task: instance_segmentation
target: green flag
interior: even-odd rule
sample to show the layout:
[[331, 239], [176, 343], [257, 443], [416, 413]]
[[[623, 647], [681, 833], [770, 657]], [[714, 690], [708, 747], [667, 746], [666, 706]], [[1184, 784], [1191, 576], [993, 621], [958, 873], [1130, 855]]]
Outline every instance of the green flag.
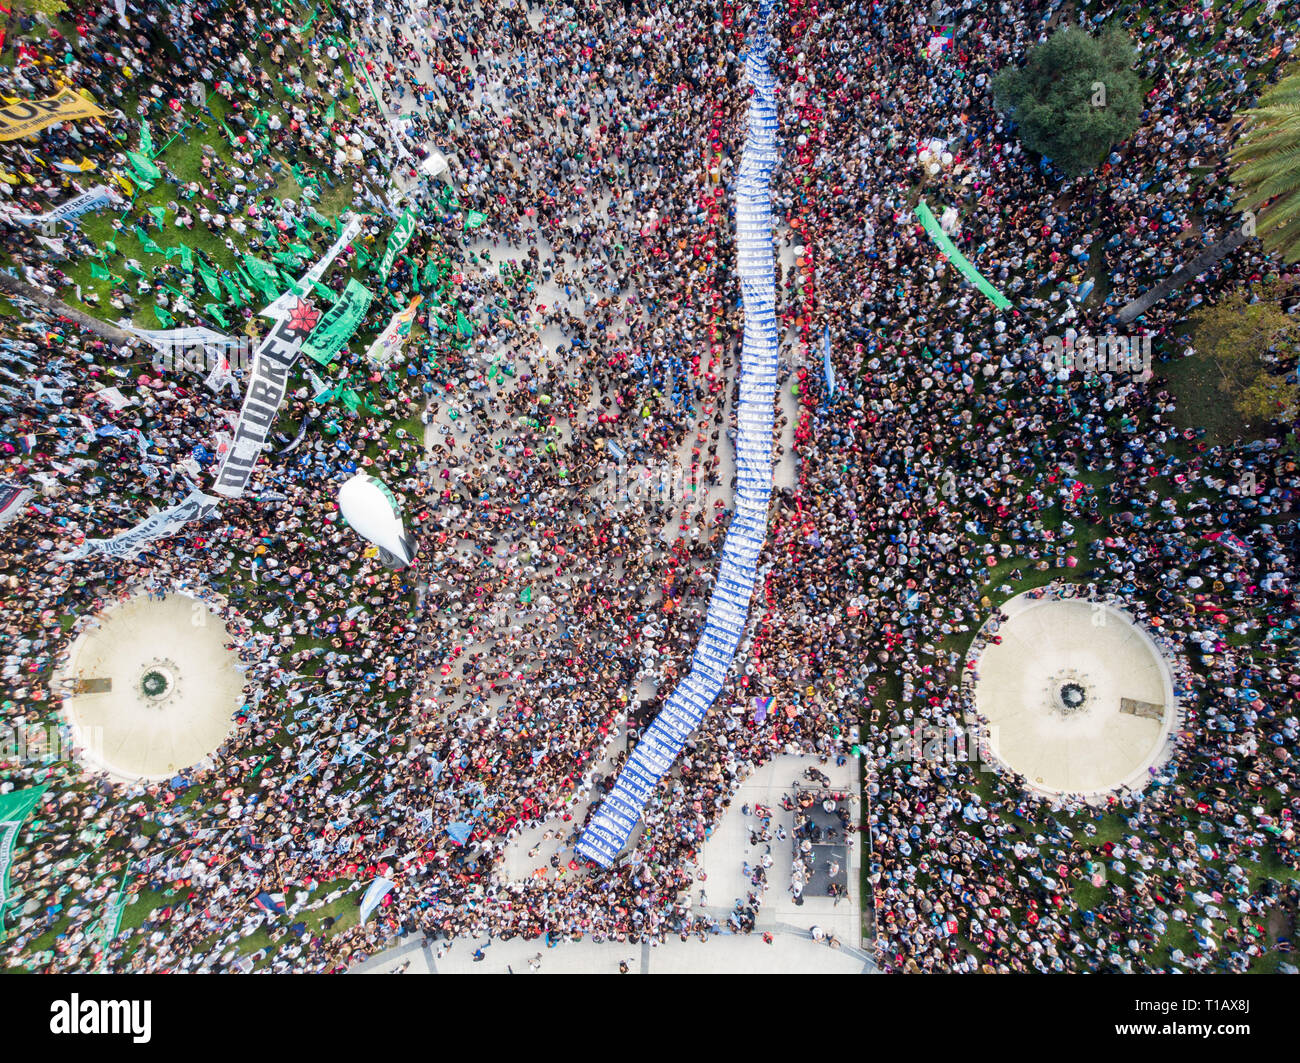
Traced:
[[398, 255], [410, 241], [416, 229], [416, 215], [409, 210], [405, 210], [389, 238], [382, 258], [376, 268], [381, 280], [386, 280]]
[[166, 257], [170, 259], [178, 255], [180, 256], [182, 268], [188, 271], [194, 269], [192, 250], [186, 245], [182, 243], [166, 250]]
[[160, 229], [164, 228], [167, 214], [166, 208], [159, 206], [153, 206], [148, 208], [149, 213], [153, 216], [155, 222]]
[[472, 210], [467, 213], [464, 223], [464, 229], [469, 230], [474, 229], [482, 225], [486, 220], [487, 214], [474, 210]]
[[221, 277], [222, 283], [235, 306], [241, 307], [245, 306], [243, 297], [244, 291], [232, 277]]
[[335, 103], [331, 102], [324, 115], [324, 121], [327, 125], [332, 124], [335, 120]]
[[4, 932], [4, 909], [9, 900], [10, 867], [17, 837], [22, 825], [48, 788], [48, 783], [0, 795], [0, 935]]
[[967, 280], [1000, 309], [1011, 308], [1011, 301], [995, 289], [992, 284], [983, 277], [972, 263], [958, 250], [949, 236], [943, 229], [925, 202], [921, 201], [914, 210], [923, 227], [940, 250]]
[[457, 309], [456, 330], [463, 336], [467, 338], [471, 337], [474, 332], [473, 326], [461, 311]]
[[242, 257], [243, 265], [247, 271], [247, 275], [250, 281], [262, 294], [268, 301], [272, 301], [278, 297], [281, 291], [281, 286], [277, 269], [270, 264], [254, 256], [246, 254]]
[[127, 150], [126, 155], [131, 168], [138, 175], [140, 182], [155, 182], [161, 178], [161, 171], [149, 158], [137, 152]]
[[97, 935], [98, 941], [105, 954], [99, 973], [107, 972], [107, 949], [120, 931], [123, 914], [129, 899], [127, 888], [131, 873], [131, 865], [128, 863], [118, 890], [106, 907], [99, 924]]
[[162, 326], [167, 329], [174, 328], [176, 324], [175, 319], [165, 310], [158, 306], [154, 306], [153, 311], [157, 319]]
[[151, 159], [155, 154], [152, 136], [147, 120], [141, 120], [140, 133], [139, 152]]
[[302, 352], [322, 365], [327, 365], [361, 324], [373, 298], [373, 294], [354, 279], [350, 279], [344, 291], [329, 310], [322, 315], [315, 328], [302, 345]]
[[218, 274], [214, 271], [202, 265], [198, 265], [197, 271], [204, 284], [212, 296], [220, 298], [221, 293], [221, 288]]
[[229, 327], [229, 323], [224, 314], [222, 306], [217, 303], [209, 303], [204, 306], [205, 311], [223, 327]]
[[90, 273], [92, 278], [100, 280], [110, 279], [112, 276], [111, 272], [97, 262], [91, 262]]
[[134, 232], [141, 246], [146, 252], [158, 254], [166, 254], [160, 246], [156, 244], [152, 238], [140, 225], [135, 225]]

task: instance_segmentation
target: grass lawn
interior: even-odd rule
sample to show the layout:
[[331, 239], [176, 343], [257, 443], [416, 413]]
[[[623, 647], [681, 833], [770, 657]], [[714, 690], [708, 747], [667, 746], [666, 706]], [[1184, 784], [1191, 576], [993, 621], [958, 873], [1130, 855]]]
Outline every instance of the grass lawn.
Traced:
[[1202, 427], [1206, 429], [1204, 441], [1211, 446], [1229, 446], [1237, 442], [1246, 442], [1258, 435], [1236, 410], [1229, 396], [1219, 389], [1220, 376], [1209, 358], [1195, 355], [1187, 358], [1179, 357], [1157, 366], [1155, 371], [1168, 379], [1170, 391], [1176, 396], [1177, 406], [1171, 421], [1180, 429]]

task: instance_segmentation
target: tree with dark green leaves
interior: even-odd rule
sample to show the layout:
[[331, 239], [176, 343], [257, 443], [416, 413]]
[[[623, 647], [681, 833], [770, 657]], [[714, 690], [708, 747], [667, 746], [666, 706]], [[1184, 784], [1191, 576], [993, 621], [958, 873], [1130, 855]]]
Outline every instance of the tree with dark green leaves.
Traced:
[[67, 9], [68, 5], [67, 0], [22, 0], [16, 6], [20, 9], [25, 8], [48, 23], [62, 15]]
[[1229, 293], [1211, 306], [1204, 306], [1191, 316], [1194, 345], [1199, 355], [1207, 359], [1219, 371], [1218, 388], [1246, 421], [1289, 420], [1295, 417], [1298, 397], [1294, 366], [1300, 346], [1300, 321], [1282, 309], [1283, 289], [1277, 283], [1256, 285]]
[[1073, 26], [1059, 30], [1044, 43], [1029, 50], [1024, 67], [1003, 69], [992, 81], [994, 105], [1016, 123], [1021, 141], [1031, 150], [1046, 157], [1068, 177], [1077, 177], [1098, 167], [1114, 145], [1128, 138], [1138, 127], [1143, 105], [1142, 84], [1133, 70], [1136, 54], [1128, 35], [1114, 25], [1095, 37]]

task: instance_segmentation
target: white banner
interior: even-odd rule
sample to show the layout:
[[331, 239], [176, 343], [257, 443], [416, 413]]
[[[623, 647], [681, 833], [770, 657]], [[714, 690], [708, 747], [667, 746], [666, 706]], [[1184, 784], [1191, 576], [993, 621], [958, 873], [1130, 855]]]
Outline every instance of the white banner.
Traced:
[[718, 573], [689, 673], [677, 686], [639, 742], [581, 836], [575, 852], [608, 869], [624, 849], [647, 801], [719, 694], [731, 668], [748, 621], [749, 605], [757, 579], [757, 562], [766, 534], [766, 517], [771, 488], [772, 424], [778, 365], [775, 274], [772, 250], [771, 179], [778, 161], [776, 83], [768, 65], [769, 42], [765, 28], [774, 0], [760, 0], [755, 37], [745, 57], [745, 73], [754, 90], [749, 100], [746, 137], [735, 181], [737, 266], [744, 310], [738, 417], [741, 430], [736, 441], [736, 512], [726, 531]]
[[417, 294], [408, 307], [396, 313], [388, 325], [372, 344], [366, 353], [366, 359], [378, 366], [385, 366], [401, 351], [405, 341], [410, 332], [417, 308], [423, 298]]
[[255, 352], [252, 373], [231, 446], [218, 470], [214, 491], [227, 497], [240, 497], [247, 487], [254, 467], [287, 392], [289, 372], [310, 329], [300, 327], [292, 315], [287, 314], [276, 322], [271, 331]]
[[83, 214], [101, 207], [121, 202], [120, 198], [109, 186], [100, 185], [64, 203], [50, 211], [40, 214], [13, 212], [4, 212], [3, 219], [12, 223], [28, 226], [37, 225], [46, 226], [65, 221], [71, 221]]
[[197, 519], [205, 519], [214, 515], [220, 500], [195, 488], [178, 504], [151, 516], [135, 527], [110, 539], [89, 539], [73, 550], [55, 558], [60, 561], [77, 560], [92, 555], [122, 558], [134, 558], [149, 542], [176, 534], [186, 524]]
[[125, 330], [143, 339], [162, 354], [174, 354], [181, 351], [210, 346], [225, 349], [239, 346], [247, 342], [246, 337], [227, 335], [205, 327], [187, 327], [164, 330], [148, 330], [125, 326]]
[[320, 314], [304, 315], [297, 312], [308, 308], [304, 300], [331, 262], [361, 229], [360, 219], [354, 216], [347, 223], [341, 235], [320, 260], [300, 278], [297, 287], [299, 294], [290, 288], [260, 312], [274, 320], [274, 325], [255, 353], [252, 373], [231, 446], [218, 470], [214, 490], [225, 497], [240, 497], [244, 493], [286, 393], [289, 371], [298, 357], [302, 344], [318, 320]]

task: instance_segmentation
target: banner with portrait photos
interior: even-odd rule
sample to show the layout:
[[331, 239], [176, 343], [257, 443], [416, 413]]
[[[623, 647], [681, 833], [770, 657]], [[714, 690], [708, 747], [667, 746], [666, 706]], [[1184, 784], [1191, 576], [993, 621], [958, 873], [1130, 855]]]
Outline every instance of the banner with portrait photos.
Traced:
[[768, 46], [766, 23], [774, 0], [761, 0], [755, 40], [745, 57], [746, 74], [754, 90], [749, 102], [747, 134], [736, 182], [737, 233], [736, 244], [744, 313], [736, 451], [735, 513], [725, 537], [719, 571], [690, 669], [632, 751], [611, 792], [603, 800], [576, 847], [577, 852], [604, 867], [610, 867], [626, 844], [648, 800], [720, 693], [747, 625], [750, 600], [756, 584], [758, 559], [766, 536], [767, 512], [771, 488], [772, 439], [778, 370], [778, 335], [770, 184], [777, 162], [775, 80], [767, 64]]

